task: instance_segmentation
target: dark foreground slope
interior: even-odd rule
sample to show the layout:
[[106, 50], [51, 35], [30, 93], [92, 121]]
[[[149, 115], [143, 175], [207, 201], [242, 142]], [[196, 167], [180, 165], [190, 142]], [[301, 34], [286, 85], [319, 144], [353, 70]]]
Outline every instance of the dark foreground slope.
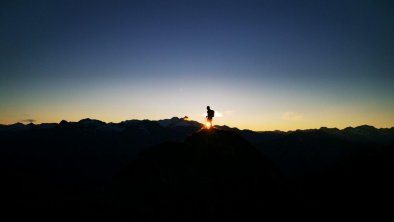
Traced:
[[[12, 212], [98, 214], [132, 212], [136, 215], [145, 215], [150, 212], [154, 215], [172, 215], [175, 211], [187, 214], [215, 215], [249, 213], [263, 209], [289, 206], [293, 209], [302, 208], [307, 212], [311, 210], [342, 210], [353, 209], [370, 211], [374, 209], [392, 211], [394, 195], [394, 128], [379, 129], [369, 126], [350, 127], [342, 130], [325, 128], [287, 132], [256, 132], [225, 127], [216, 127], [223, 130], [209, 134], [204, 131], [195, 134], [203, 125], [180, 118], [173, 118], [159, 121], [133, 120], [117, 123], [105, 123], [97, 120], [85, 119], [78, 122], [62, 122], [58, 124], [28, 124], [0, 125], [0, 203], [3, 211]], [[287, 188], [283, 189], [283, 184], [268, 159], [273, 161], [285, 178]], [[111, 186], [117, 177], [118, 190]], [[251, 180], [254, 174], [258, 178], [273, 178], [261, 180]], [[289, 190], [289, 196], [283, 190]], [[179, 209], [178, 203], [183, 203]], [[132, 202], [129, 197], [135, 198]], [[259, 151], [254, 150], [250, 144]]]
[[102, 122], [98, 120], [84, 119], [78, 122], [69, 122], [63, 121], [58, 124], [42, 124], [38, 125], [32, 124], [17, 124], [6, 126], [0, 126], [0, 205], [6, 206], [2, 210], [9, 211], [43, 213], [53, 212], [84, 213], [87, 205], [95, 201], [98, 192], [108, 185], [112, 180], [113, 176], [123, 169], [144, 150], [167, 141], [182, 141], [201, 127], [199, 123], [176, 118], [158, 121], [140, 120], [130, 120], [115, 124]]
[[394, 192], [394, 128], [386, 129], [379, 129], [369, 126], [361, 126], [354, 128], [347, 128], [342, 130], [325, 128], [310, 130], [299, 130], [285, 133], [281, 132], [264, 132], [260, 133], [249, 131], [239, 132], [260, 151], [272, 160], [279, 168], [290, 184], [298, 199], [305, 209], [335, 210], [346, 210], [350, 209], [372, 211], [386, 211], [390, 212], [393, 206]]
[[273, 163], [264, 157], [253, 147], [236, 133], [231, 131], [215, 130], [203, 130], [194, 134], [182, 143], [165, 143], [147, 150], [120, 175], [112, 191], [112, 210], [119, 213], [147, 218], [180, 218], [184, 219], [199, 218], [217, 218], [215, 217], [258, 215], [273, 209], [284, 209], [289, 202], [285, 200], [289, 198], [285, 191], [283, 182]]

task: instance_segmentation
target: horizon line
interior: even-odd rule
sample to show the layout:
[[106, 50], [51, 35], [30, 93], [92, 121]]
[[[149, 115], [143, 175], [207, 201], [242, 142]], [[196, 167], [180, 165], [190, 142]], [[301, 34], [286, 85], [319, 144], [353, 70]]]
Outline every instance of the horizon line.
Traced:
[[[77, 121], [70, 121], [63, 119], [58, 122], [41, 122], [35, 123], [33, 122], [38, 122], [37, 121], [33, 119], [28, 119], [33, 121], [22, 120], [14, 123], [8, 124], [6, 124], [0, 123], [0, 126], [11, 126], [17, 124], [30, 125], [30, 124], [34, 125], [49, 124], [59, 124], [63, 121], [69, 122], [72, 123], [77, 123], [83, 120], [94, 120], [102, 122], [106, 124], [119, 124], [126, 121], [156, 121], [169, 120], [175, 118], [181, 119], [185, 121], [192, 122], [196, 122], [202, 125], [204, 125], [204, 124], [198, 121], [194, 120], [184, 120], [185, 117], [176, 117], [175, 115], [175, 117], [163, 119], [128, 119], [118, 122], [109, 122], [97, 119], [87, 117], [81, 119]], [[365, 124], [360, 124], [362, 125], [352, 126], [348, 126], [343, 128], [322, 126], [318, 128], [307, 128], [303, 129], [287, 130], [252, 130], [247, 128], [241, 129], [237, 127], [233, 127], [226, 125], [215, 125], [213, 126], [225, 127], [234, 128], [240, 130], [245, 130], [257, 132], [292, 132], [301, 130], [302, 131], [312, 130], [316, 130], [324, 128], [333, 129], [343, 130], [347, 128], [356, 128], [364, 126], [368, 126], [372, 127], [376, 129], [390, 129], [394, 128], [394, 126], [390, 127], [381, 127], [379, 128], [373, 125]]]

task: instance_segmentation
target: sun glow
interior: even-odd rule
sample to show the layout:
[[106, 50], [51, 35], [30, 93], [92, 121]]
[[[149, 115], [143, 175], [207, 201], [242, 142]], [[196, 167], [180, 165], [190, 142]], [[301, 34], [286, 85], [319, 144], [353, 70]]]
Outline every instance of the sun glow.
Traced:
[[206, 122], [205, 125], [206, 128], [209, 129], [211, 128], [211, 123], [210, 122]]

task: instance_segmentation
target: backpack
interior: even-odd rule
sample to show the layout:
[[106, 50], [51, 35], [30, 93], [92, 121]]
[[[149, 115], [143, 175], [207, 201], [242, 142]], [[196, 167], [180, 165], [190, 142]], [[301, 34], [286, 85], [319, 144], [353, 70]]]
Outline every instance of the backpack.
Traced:
[[215, 111], [211, 109], [209, 112], [209, 115], [211, 118], [215, 116]]

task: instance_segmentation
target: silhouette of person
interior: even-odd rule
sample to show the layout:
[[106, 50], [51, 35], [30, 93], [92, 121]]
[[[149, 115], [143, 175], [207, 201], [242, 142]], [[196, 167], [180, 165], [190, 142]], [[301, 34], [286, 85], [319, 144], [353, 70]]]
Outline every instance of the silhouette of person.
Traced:
[[210, 129], [208, 128], [212, 127], [212, 120], [214, 116], [214, 110], [211, 110], [209, 105], [208, 107], [207, 105], [207, 117], [206, 115], [207, 121], [207, 128]]

